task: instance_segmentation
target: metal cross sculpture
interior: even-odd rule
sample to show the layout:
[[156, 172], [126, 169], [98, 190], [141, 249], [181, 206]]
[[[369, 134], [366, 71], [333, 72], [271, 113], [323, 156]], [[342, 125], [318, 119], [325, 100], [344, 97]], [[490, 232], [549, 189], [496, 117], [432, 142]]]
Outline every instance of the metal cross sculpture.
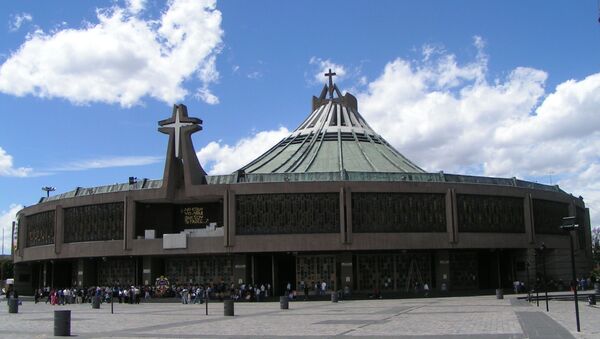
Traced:
[[328, 89], [330, 97], [330, 99], [333, 99], [333, 95], [334, 89], [333, 80], [331, 79], [337, 74], [330, 69], [329, 68], [329, 72], [324, 74], [327, 77], [329, 77], [329, 85]]
[[[159, 122], [160, 126], [159, 131], [166, 134], [174, 133], [175, 151], [175, 157], [180, 158], [181, 137], [184, 129], [191, 127], [190, 134], [203, 129], [199, 124], [203, 124], [201, 119], [188, 117], [186, 105], [175, 105], [173, 111], [173, 116], [169, 119], [163, 120]], [[173, 132], [170, 132], [172, 128]]]

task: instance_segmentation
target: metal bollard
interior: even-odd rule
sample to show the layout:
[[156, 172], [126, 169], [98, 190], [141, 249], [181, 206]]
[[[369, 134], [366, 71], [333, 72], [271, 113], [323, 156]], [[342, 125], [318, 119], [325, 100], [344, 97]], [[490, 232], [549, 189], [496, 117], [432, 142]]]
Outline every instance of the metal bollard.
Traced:
[[71, 336], [71, 310], [54, 310], [54, 336]]
[[11, 313], [18, 313], [18, 312], [19, 304], [18, 306], [19, 300], [15, 298], [12, 298], [12, 297], [7, 300], [8, 308], [8, 312]]
[[224, 316], [234, 316], [234, 301], [232, 300], [224, 300]]
[[94, 296], [92, 299], [92, 308], [95, 309], [100, 309], [100, 302], [101, 300], [99, 296]]
[[284, 296], [280, 296], [280, 309], [289, 309], [289, 302], [288, 297]]
[[503, 299], [503, 290], [501, 289], [496, 289], [496, 298], [499, 299]]
[[338, 301], [338, 296], [337, 292], [333, 291], [331, 294], [331, 300], [333, 303], [337, 303]]

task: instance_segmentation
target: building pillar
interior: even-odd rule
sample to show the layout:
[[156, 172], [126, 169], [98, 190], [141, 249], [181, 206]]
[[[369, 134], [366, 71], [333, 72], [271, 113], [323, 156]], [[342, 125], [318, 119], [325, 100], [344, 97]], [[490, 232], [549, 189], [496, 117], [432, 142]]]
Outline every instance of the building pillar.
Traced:
[[340, 189], [339, 195], [340, 221], [340, 242], [343, 244], [347, 243], [346, 242], [346, 213], [344, 213], [345, 208], [346, 200], [344, 197], [344, 187], [343, 187], [341, 188]]
[[136, 203], [130, 196], [126, 196], [123, 202], [124, 204], [124, 212], [123, 242], [123, 250], [131, 250], [132, 248], [131, 244], [133, 239], [135, 238], [135, 233], [136, 211]]
[[148, 256], [144, 256], [142, 259], [142, 279], [143, 285], [149, 285], [153, 282], [152, 275], [152, 258]]
[[458, 221], [457, 217], [456, 194], [455, 189], [448, 189], [445, 196], [446, 223], [447, 229], [448, 238], [450, 243], [458, 243], [458, 234], [457, 225]]
[[49, 286], [48, 285], [47, 277], [48, 269], [48, 261], [44, 261], [42, 271], [43, 271], [42, 278], [42, 283], [43, 287]]
[[55, 211], [55, 253], [60, 254], [62, 249], [62, 245], [64, 241], [64, 211], [61, 205], [57, 205]]
[[339, 256], [340, 264], [340, 273], [339, 271], [341, 286], [336, 287], [338, 289], [344, 289], [346, 285], [352, 288], [354, 282], [353, 279], [353, 257], [351, 253], [344, 253]]
[[233, 279], [234, 283], [239, 285], [243, 283], [247, 283], [246, 279], [247, 275], [246, 255], [235, 255], [233, 258]]
[[223, 195], [222, 201], [223, 215], [224, 244], [225, 248], [230, 246], [229, 217], [229, 191], [230, 190], [226, 189]]
[[345, 226], [346, 239], [345, 239], [347, 244], [351, 244], [352, 242], [353, 235], [352, 220], [352, 192], [350, 188], [346, 188], [345, 195], [345, 212], [346, 228]]
[[449, 251], [446, 250], [443, 250], [435, 252], [435, 261], [436, 283], [436, 289], [439, 291], [443, 291], [443, 283], [446, 287], [447, 292], [450, 288], [450, 258]]
[[80, 288], [83, 287], [84, 273], [84, 261], [86, 261], [82, 258], [79, 259], [78, 258], [76, 263], [77, 267], [77, 274], [76, 279], [77, 283], [76, 286]]
[[228, 240], [228, 246], [232, 247], [235, 246], [236, 228], [236, 219], [235, 215], [236, 209], [236, 195], [234, 191], [228, 191], [227, 216], [228, 214], [228, 225], [227, 223], [228, 228], [223, 231], [226, 231], [229, 237]]
[[525, 230], [528, 242], [531, 244], [535, 244], [535, 240], [534, 217], [533, 210], [532, 195], [528, 193], [524, 198], [524, 212]]

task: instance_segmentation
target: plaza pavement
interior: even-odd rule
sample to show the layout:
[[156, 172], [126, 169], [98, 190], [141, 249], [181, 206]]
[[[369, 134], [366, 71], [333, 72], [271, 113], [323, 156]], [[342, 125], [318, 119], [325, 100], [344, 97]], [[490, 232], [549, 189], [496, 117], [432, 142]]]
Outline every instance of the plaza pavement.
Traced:
[[77, 305], [53, 306], [43, 303], [23, 302], [17, 314], [9, 314], [6, 303], [0, 304], [0, 338], [53, 338], [53, 310], [70, 309], [72, 313], [71, 334], [79, 338], [279, 338], [302, 337], [322, 338], [329, 337], [370, 338], [392, 337], [397, 338], [482, 338], [486, 339], [519, 338], [600, 338], [600, 309], [580, 302], [582, 333], [576, 334], [573, 306], [573, 302], [563, 301], [550, 301], [550, 312], [546, 314], [543, 300], [538, 307], [511, 296], [499, 301], [493, 296], [468, 297], [341, 301], [337, 303], [325, 301], [304, 302], [300, 301], [290, 302], [288, 310], [281, 310], [277, 302], [245, 303], [235, 303], [235, 317], [223, 316], [223, 303], [209, 303], [209, 316], [205, 315], [205, 305], [185, 305], [173, 303], [153, 303], [136, 305], [114, 304], [115, 315], [110, 313], [110, 304], [102, 304], [101, 309], [92, 309], [89, 304]]

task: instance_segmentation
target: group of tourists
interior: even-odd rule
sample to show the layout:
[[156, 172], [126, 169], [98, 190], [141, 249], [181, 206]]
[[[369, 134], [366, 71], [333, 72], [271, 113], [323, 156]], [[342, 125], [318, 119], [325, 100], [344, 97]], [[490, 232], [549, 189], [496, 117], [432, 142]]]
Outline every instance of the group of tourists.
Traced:
[[37, 303], [45, 300], [45, 304], [58, 305], [90, 303], [94, 297], [98, 297], [101, 302], [111, 302], [111, 298], [121, 303], [139, 304], [143, 294], [145, 294], [146, 300], [150, 296], [150, 287], [140, 287], [136, 286], [126, 287], [116, 286], [112, 287], [106, 286], [98, 286], [87, 288], [53, 288], [47, 287], [34, 290], [34, 302]]

